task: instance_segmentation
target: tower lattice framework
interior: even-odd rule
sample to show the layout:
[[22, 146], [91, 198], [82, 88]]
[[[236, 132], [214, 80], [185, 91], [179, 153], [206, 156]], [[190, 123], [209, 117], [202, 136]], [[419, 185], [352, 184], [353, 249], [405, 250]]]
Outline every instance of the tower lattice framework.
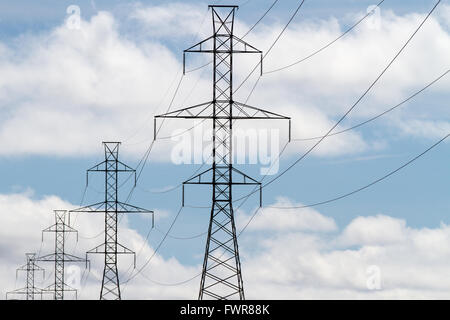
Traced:
[[44, 279], [45, 277], [45, 270], [41, 267], [36, 264], [36, 253], [26, 253], [26, 264], [20, 267], [16, 271], [16, 279], [17, 279], [19, 272], [26, 272], [26, 286], [6, 293], [6, 299], [12, 295], [20, 295], [25, 296], [25, 300], [35, 300], [35, 296], [38, 295], [42, 300], [43, 294], [48, 293], [42, 289], [35, 286], [35, 272], [42, 272]]
[[129, 173], [134, 174], [134, 182], [136, 185], [136, 171], [119, 160], [119, 150], [120, 142], [103, 142], [105, 150], [105, 160], [86, 171], [89, 178], [89, 173], [96, 172], [104, 173], [105, 179], [105, 200], [98, 203], [70, 211], [73, 212], [91, 212], [104, 213], [105, 218], [104, 231], [104, 242], [87, 252], [87, 254], [104, 254], [104, 267], [100, 297], [101, 300], [121, 300], [121, 296], [118, 267], [117, 264], [119, 254], [133, 254], [135, 264], [135, 252], [126, 247], [118, 242], [118, 215], [126, 213], [153, 213], [153, 211], [144, 209], [118, 201], [118, 191], [119, 173]]
[[233, 207], [232, 189], [234, 185], [259, 185], [261, 195], [261, 186], [259, 182], [233, 167], [233, 124], [235, 120], [264, 119], [278, 119], [289, 120], [291, 118], [235, 101], [233, 97], [233, 55], [237, 53], [244, 54], [260, 54], [262, 71], [262, 52], [234, 35], [234, 19], [237, 6], [217, 5], [208, 6], [212, 11], [213, 35], [184, 51], [183, 58], [184, 63], [186, 53], [207, 53], [213, 55], [213, 100], [208, 102], [166, 113], [155, 117], [155, 129], [157, 118], [211, 119], [213, 128], [212, 167], [188, 180], [183, 183], [183, 205], [184, 203], [184, 185], [189, 184], [212, 185], [212, 204], [198, 300], [207, 299], [245, 299]]
[[77, 242], [78, 240], [78, 232], [67, 223], [66, 224], [68, 212], [67, 210], [54, 210], [55, 218], [55, 223], [41, 232], [44, 233], [54, 233], [55, 238], [54, 249], [54, 253], [42, 256], [37, 258], [37, 261], [46, 262], [54, 262], [54, 283], [43, 290], [53, 292], [55, 300], [64, 300], [65, 296], [65, 292], [75, 292], [75, 300], [77, 297], [77, 290], [66, 283], [65, 278], [65, 263], [84, 263], [88, 264], [87, 260], [68, 253], [67, 254], [65, 245], [66, 239], [66, 234], [73, 233], [77, 235]]

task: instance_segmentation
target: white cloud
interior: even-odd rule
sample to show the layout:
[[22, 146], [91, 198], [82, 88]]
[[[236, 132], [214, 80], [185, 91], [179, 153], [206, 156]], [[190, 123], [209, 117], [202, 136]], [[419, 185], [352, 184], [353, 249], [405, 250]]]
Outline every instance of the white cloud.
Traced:
[[357, 217], [345, 228], [339, 240], [344, 245], [350, 246], [355, 245], [360, 246], [369, 245], [381, 245], [395, 243], [403, 240], [406, 235], [406, 222], [403, 220], [397, 219], [382, 215], [376, 215], [378, 216], [364, 217]]
[[[81, 30], [69, 30], [64, 25], [44, 34], [29, 34], [18, 37], [12, 44], [0, 43], [0, 83], [1, 113], [0, 142], [4, 146], [0, 151], [1, 155], [17, 155], [38, 154], [72, 156], [97, 154], [102, 140], [125, 140], [123, 151], [139, 157], [152, 138], [153, 128], [152, 114], [164, 112], [177, 83], [175, 76], [181, 69], [181, 52], [174, 52], [166, 37], [178, 34], [195, 36], [200, 29], [200, 39], [211, 32], [209, 19], [200, 27], [207, 8], [180, 3], [171, 3], [158, 6], [133, 5], [127, 20], [118, 20], [109, 13], [100, 12], [88, 21], [83, 21]], [[305, 138], [324, 134], [368, 86], [425, 15], [411, 14], [401, 16], [383, 8], [380, 30], [373, 30], [365, 22], [329, 48], [310, 60], [287, 71], [264, 76], [249, 104], [293, 117], [293, 138]], [[377, 113], [424, 85], [448, 67], [446, 58], [450, 53], [450, 39], [444, 14], [435, 14], [431, 18], [373, 91], [350, 116], [350, 121], [355, 122]], [[265, 69], [269, 70], [308, 54], [339, 35], [343, 30], [342, 21], [335, 18], [315, 21], [301, 19], [291, 25], [265, 61]], [[379, 141], [369, 141], [356, 131], [325, 139], [314, 154], [319, 157], [361, 153], [380, 145]], [[210, 100], [211, 87], [209, 77], [197, 78], [199, 74], [187, 74], [172, 108], [177, 108]], [[447, 118], [442, 116], [439, 123], [431, 121], [438, 116], [433, 108], [409, 114], [406, 120], [402, 117], [387, 124], [408, 135], [412, 130], [404, 130], [421, 117], [430, 118], [426, 130], [415, 131], [416, 135], [434, 137], [439, 128], [448, 126]], [[278, 22], [267, 24], [263, 22], [245, 39], [263, 50], [269, 47], [282, 28], [282, 24]], [[257, 57], [242, 56], [236, 59], [235, 80], [237, 85], [257, 61]], [[173, 143], [156, 142], [155, 160], [168, 160]], [[190, 121], [166, 121], [161, 135], [169, 135], [175, 129], [192, 127]], [[131, 24], [148, 37], [136, 37], [121, 33], [121, 25]], [[443, 95], [448, 94], [448, 78], [429, 92]], [[306, 150], [309, 144], [295, 143], [288, 150], [287, 155]], [[236, 95], [236, 100], [244, 100], [254, 77]], [[237, 16], [238, 34], [247, 27]], [[187, 62], [196, 66], [198, 61], [194, 58]], [[443, 4], [438, 10], [449, 10]], [[252, 124], [259, 128], [266, 124]]]
[[[251, 299], [306, 299], [400, 298], [448, 298], [450, 291], [450, 282], [446, 276], [450, 259], [450, 228], [446, 223], [434, 228], [411, 228], [403, 220], [383, 215], [357, 217], [340, 231], [336, 228], [334, 220], [316, 211], [306, 210], [304, 214], [299, 210], [287, 213], [281, 210], [271, 209], [257, 215], [247, 231], [239, 239], [246, 296]], [[0, 226], [1, 251], [0, 262], [0, 295], [21, 285], [25, 279], [21, 278], [14, 284], [15, 268], [23, 264], [25, 252], [39, 251], [41, 236], [40, 230], [53, 223], [52, 210], [74, 207], [53, 195], [34, 201], [29, 194], [0, 195], [0, 207], [2, 214]], [[131, 271], [132, 257], [118, 259], [124, 299], [194, 299], [198, 289], [198, 278], [181, 285], [170, 286], [191, 278], [199, 273], [202, 265], [188, 266], [174, 257], [164, 258], [157, 253], [145, 270], [128, 284], [124, 284]], [[75, 247], [75, 238], [67, 238], [67, 251], [84, 257], [84, 251], [98, 245], [103, 237], [92, 238], [102, 230], [104, 221], [101, 215], [80, 215], [71, 218], [80, 233], [80, 240]], [[123, 219], [119, 228], [119, 239], [123, 244], [140, 253], [137, 262], [138, 269], [153, 253], [152, 247], [143, 244], [143, 239], [135, 230], [130, 229], [127, 219]], [[101, 256], [90, 256], [92, 268], [79, 293], [80, 299], [98, 299], [103, 261]], [[368, 290], [366, 283], [370, 274], [368, 267], [376, 265], [380, 271], [381, 290]], [[47, 234], [40, 254], [53, 251], [53, 239]], [[289, 199], [281, 198], [276, 204], [288, 205], [292, 203]], [[51, 272], [47, 272], [47, 281], [37, 284], [43, 286], [51, 283]], [[52, 266], [41, 263], [48, 270], [52, 270]], [[158, 242], [151, 236], [150, 243]]]
[[[53, 233], [44, 234], [44, 241], [41, 246], [41, 230], [53, 224], [54, 220], [53, 209], [71, 209], [75, 206], [55, 196], [49, 196], [39, 200], [32, 199], [29, 194], [23, 194], [16, 194], [0, 195], [0, 211], [4, 213], [1, 218], [0, 233], [0, 295], [4, 297], [6, 292], [14, 289], [23, 287], [25, 279], [23, 274], [15, 282], [15, 269], [25, 263], [25, 253], [34, 252], [40, 255], [52, 253], [54, 249], [54, 242]], [[104, 224], [104, 217], [100, 214], [72, 214], [71, 221], [79, 231], [79, 240], [77, 244], [75, 236], [67, 236], [66, 241], [66, 252], [82, 257], [86, 256], [84, 252], [95, 247], [103, 241], [102, 232]], [[161, 282], [171, 282], [188, 278], [197, 272], [196, 268], [181, 265], [175, 258], [164, 259], [157, 254], [151, 262], [147, 270], [151, 277]], [[151, 286], [139, 280], [128, 285], [122, 285], [126, 293], [123, 297], [130, 298], [188, 298], [194, 289], [194, 284], [188, 284], [175, 293], [163, 287]], [[134, 230], [129, 228], [127, 218], [121, 220], [119, 228], [119, 242], [135, 251], [140, 253], [137, 262], [137, 266], [141, 266], [149, 256], [153, 255], [153, 249], [146, 245], [143, 248], [144, 239]], [[99, 255], [90, 255], [91, 265], [91, 270], [79, 293], [79, 299], [96, 299], [99, 294], [104, 259]], [[133, 261], [132, 257], [121, 256], [119, 260], [119, 268], [122, 281], [128, 278], [131, 273], [137, 271], [130, 267]], [[52, 283], [53, 265], [43, 262], [37, 264], [46, 269], [46, 281], [42, 282], [40, 275], [36, 275], [36, 286], [45, 287]], [[84, 264], [70, 264], [80, 266], [85, 277]], [[66, 279], [70, 276], [66, 272]], [[145, 224], [151, 224], [147, 220]]]
[[[291, 230], [300, 231], [314, 231], [318, 232], [323, 231], [333, 231], [337, 229], [336, 223], [333, 219], [322, 215], [314, 209], [309, 208], [305, 210], [295, 209], [282, 210], [271, 208], [260, 209], [258, 213], [258, 218], [253, 221], [249, 226], [249, 230], [264, 230], [287, 231]], [[291, 202], [289, 199], [280, 197], [274, 205], [277, 207], [282, 207], [299, 206], [300, 204]], [[243, 227], [251, 217], [244, 214], [238, 214], [238, 226]]]
[[[450, 228], [445, 224], [433, 229], [424, 228], [416, 229], [407, 227], [405, 221], [382, 215], [355, 218], [341, 233], [330, 238], [330, 234], [312, 234], [285, 230], [275, 235], [267, 235], [259, 242], [252, 239], [250, 234], [246, 235], [244, 245], [242, 239], [240, 248], [260, 243], [259, 249], [252, 253], [246, 251], [243, 267], [247, 288], [247, 295], [260, 298], [295, 299], [379, 299], [431, 298], [446, 299], [450, 293], [450, 281], [446, 280], [446, 266], [450, 258], [449, 245]], [[371, 265], [380, 269], [381, 290], [369, 290], [367, 286]]]

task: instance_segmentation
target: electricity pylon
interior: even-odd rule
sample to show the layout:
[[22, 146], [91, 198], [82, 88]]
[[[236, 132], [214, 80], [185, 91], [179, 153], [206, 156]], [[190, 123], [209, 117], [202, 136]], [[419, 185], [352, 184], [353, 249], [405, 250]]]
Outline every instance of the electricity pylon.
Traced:
[[98, 203], [70, 211], [73, 212], [93, 212], [105, 214], [105, 228], [104, 232], [105, 236], [103, 243], [88, 251], [85, 255], [92, 254], [104, 254], [104, 268], [100, 298], [102, 300], [121, 300], [121, 296], [118, 271], [117, 262], [117, 254], [133, 254], [135, 263], [135, 252], [118, 243], [118, 214], [131, 213], [153, 213], [153, 211], [144, 209], [118, 201], [118, 184], [119, 178], [117, 174], [130, 172], [134, 174], [134, 182], [136, 186], [136, 171], [119, 160], [119, 148], [120, 142], [103, 142], [105, 149], [105, 160], [91, 168], [87, 171], [87, 180], [90, 172], [104, 172], [105, 176], [105, 200]]
[[212, 185], [212, 206], [208, 231], [199, 296], [200, 301], [205, 298], [222, 299], [234, 298], [245, 299], [234, 217], [232, 195], [232, 185], [259, 185], [261, 203], [261, 184], [233, 167], [232, 132], [234, 120], [259, 119], [282, 119], [290, 122], [290, 118], [275, 113], [250, 106], [233, 100], [233, 53], [253, 53], [260, 54], [262, 71], [262, 52], [233, 34], [234, 22], [234, 17], [237, 6], [217, 5], [211, 5], [213, 25], [213, 35], [184, 51], [183, 56], [183, 64], [185, 64], [185, 53], [208, 53], [213, 54], [213, 100], [209, 102], [163, 114], [155, 117], [155, 128], [157, 118], [208, 119], [212, 119], [213, 135], [212, 157], [213, 161], [211, 168], [184, 182], [182, 187], [186, 184], [207, 184]]
[[45, 279], [45, 270], [36, 264], [36, 253], [26, 253], [26, 264], [22, 266], [16, 270], [16, 280], [20, 271], [26, 271], [26, 287], [14, 290], [6, 293], [6, 299], [8, 299], [8, 295], [25, 295], [26, 300], [34, 300], [36, 295], [40, 295], [41, 300], [44, 293], [48, 293], [42, 289], [35, 287], [35, 272], [42, 272]]
[[55, 300], [64, 300], [65, 292], [75, 292], [75, 299], [77, 299], [77, 290], [68, 285], [65, 281], [65, 263], [71, 262], [72, 263], [80, 263], [82, 262], [88, 264], [87, 260], [65, 252], [65, 239], [67, 233], [76, 233], [78, 242], [78, 232], [68, 224], [66, 222], [67, 210], [54, 210], [55, 218], [55, 223], [42, 231], [42, 241], [43, 239], [43, 234], [47, 232], [55, 233], [55, 240], [54, 253], [42, 256], [37, 258], [36, 261], [47, 262], [54, 262], [54, 283], [43, 290], [53, 292]]

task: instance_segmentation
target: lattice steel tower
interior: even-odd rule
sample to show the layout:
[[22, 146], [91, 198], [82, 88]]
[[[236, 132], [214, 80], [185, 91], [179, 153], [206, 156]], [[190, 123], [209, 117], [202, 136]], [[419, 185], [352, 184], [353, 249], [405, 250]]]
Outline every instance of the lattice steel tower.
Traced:
[[256, 53], [260, 55], [262, 73], [262, 52], [233, 34], [235, 12], [238, 6], [213, 5], [208, 7], [212, 10], [213, 35], [184, 51], [183, 56], [183, 64], [185, 64], [185, 53], [209, 53], [213, 55], [213, 100], [209, 102], [163, 114], [155, 117], [155, 128], [157, 118], [211, 119], [213, 128], [212, 167], [182, 184], [212, 184], [212, 205], [199, 294], [199, 298], [225, 299], [232, 298], [245, 299], [233, 209], [232, 185], [261, 185], [260, 183], [233, 167], [232, 132], [234, 119], [291, 119], [281, 115], [244, 104], [233, 100], [233, 53]]
[[78, 234], [76, 230], [66, 223], [66, 217], [68, 214], [67, 210], [54, 210], [55, 218], [55, 223], [42, 231], [42, 234], [49, 232], [55, 233], [55, 240], [54, 253], [53, 253], [39, 257], [35, 260], [43, 262], [54, 262], [54, 283], [45, 289], [45, 291], [49, 291], [54, 293], [54, 300], [64, 300], [65, 294], [67, 291], [75, 293], [75, 300], [77, 297], [77, 290], [69, 286], [65, 281], [65, 263], [71, 262], [72, 263], [80, 263], [82, 262], [88, 264], [88, 261], [65, 252], [65, 246], [66, 234], [71, 233], [76, 233], [78, 242]]
[[118, 201], [118, 183], [119, 179], [118, 174], [130, 172], [134, 174], [134, 180], [136, 185], [136, 171], [119, 160], [119, 148], [120, 142], [103, 142], [105, 150], [105, 160], [86, 171], [88, 179], [90, 172], [104, 172], [105, 176], [105, 200], [101, 202], [88, 206], [73, 210], [70, 212], [96, 212], [105, 214], [105, 235], [104, 242], [86, 253], [88, 254], [104, 254], [104, 268], [102, 284], [100, 295], [100, 300], [120, 300], [121, 298], [117, 261], [117, 254], [131, 254], [136, 255], [133, 251], [118, 243], [118, 213], [153, 213], [153, 211], [140, 208]]
[[22, 271], [26, 272], [26, 287], [14, 290], [6, 293], [6, 299], [8, 299], [8, 295], [25, 295], [26, 300], [35, 300], [35, 295], [39, 295], [42, 300], [42, 295], [46, 292], [42, 289], [35, 287], [35, 272], [42, 272], [45, 279], [45, 270], [36, 264], [36, 253], [26, 253], [26, 264], [22, 266], [16, 270], [16, 280], [19, 272]]

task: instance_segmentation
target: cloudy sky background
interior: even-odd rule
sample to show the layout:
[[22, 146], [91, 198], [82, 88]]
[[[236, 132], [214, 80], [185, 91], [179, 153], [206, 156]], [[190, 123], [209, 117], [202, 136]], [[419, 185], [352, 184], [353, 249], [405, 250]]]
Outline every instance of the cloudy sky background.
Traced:
[[[121, 160], [136, 168], [153, 139], [153, 115], [166, 111], [182, 74], [182, 50], [211, 34], [210, 18], [206, 3], [199, 1], [150, 1], [132, 2], [110, 1], [24, 1], [0, 1], [0, 187], [0, 294], [23, 285], [24, 277], [15, 280], [15, 269], [24, 263], [25, 252], [49, 253], [53, 246], [48, 237], [41, 245], [41, 230], [53, 223], [52, 211], [98, 202], [103, 198], [102, 176], [94, 176], [84, 198], [85, 170], [103, 159], [102, 140], [122, 141]], [[261, 209], [239, 240], [246, 298], [446, 298], [450, 296], [449, 264], [450, 260], [448, 182], [450, 175], [448, 143], [443, 143], [424, 157], [386, 181], [346, 199], [316, 208], [285, 210], [271, 208]], [[436, 2], [386, 0], [381, 6], [379, 20], [367, 19], [339, 41], [309, 60], [285, 70], [264, 75], [247, 103], [292, 117], [292, 139], [300, 139], [323, 135], [370, 85], [421, 22]], [[264, 206], [299, 206], [330, 199], [368, 184], [419, 154], [450, 132], [450, 112], [446, 109], [450, 96], [448, 75], [409, 102], [366, 126], [327, 139], [308, 157], [264, 192]], [[443, 74], [450, 67], [450, 5], [443, 0], [425, 25], [369, 94], [336, 130], [345, 129], [389, 109]], [[209, 213], [207, 208], [184, 208], [167, 240], [142, 273], [123, 285], [123, 298], [196, 298], [203, 255]], [[173, 220], [181, 202], [180, 188], [163, 194], [190, 176], [200, 166], [172, 164], [171, 154], [175, 141], [157, 140], [130, 203], [156, 211], [156, 227], [144, 242], [151, 224], [149, 217], [129, 216], [121, 219], [120, 242], [138, 252], [137, 268], [146, 263]], [[302, 58], [334, 39], [364, 15], [373, 1], [308, 1], [263, 63], [266, 73]], [[299, 1], [281, 0], [245, 40], [266, 52], [286, 23]], [[207, 67], [184, 76], [172, 110], [211, 100], [211, 69]], [[80, 235], [78, 244], [69, 236], [67, 248], [79, 256], [102, 241], [103, 217], [81, 213], [74, 221]], [[237, 1], [236, 35], [243, 35], [261, 16], [273, 1]], [[78, 296], [83, 299], [98, 298], [102, 268], [102, 257], [95, 257], [90, 273], [84, 272]], [[296, 160], [314, 141], [291, 141], [280, 163], [281, 170]], [[256, 57], [236, 57], [235, 82], [240, 83], [258, 61]], [[210, 189], [189, 187], [187, 203], [194, 206], [209, 206]], [[257, 194], [235, 212], [239, 231], [257, 208]], [[81, 29], [68, 29], [66, 8], [74, 3], [81, 8]], [[166, 121], [159, 135], [171, 135], [176, 129], [192, 127], [192, 121]], [[256, 73], [236, 94], [235, 100], [245, 102], [257, 77]], [[121, 279], [125, 283], [131, 273], [131, 258], [120, 258]], [[209, 62], [209, 57], [189, 56], [187, 70]], [[372, 291], [367, 284], [379, 270], [382, 287]], [[260, 179], [259, 165], [239, 166], [255, 178]], [[286, 143], [287, 133], [283, 123], [269, 125], [280, 128], [280, 146]], [[236, 128], [265, 128], [266, 122], [245, 123]], [[119, 192], [124, 201], [132, 186], [128, 181]], [[47, 278], [41, 285], [50, 285], [52, 265], [47, 265]], [[238, 189], [236, 198], [250, 190]]]

